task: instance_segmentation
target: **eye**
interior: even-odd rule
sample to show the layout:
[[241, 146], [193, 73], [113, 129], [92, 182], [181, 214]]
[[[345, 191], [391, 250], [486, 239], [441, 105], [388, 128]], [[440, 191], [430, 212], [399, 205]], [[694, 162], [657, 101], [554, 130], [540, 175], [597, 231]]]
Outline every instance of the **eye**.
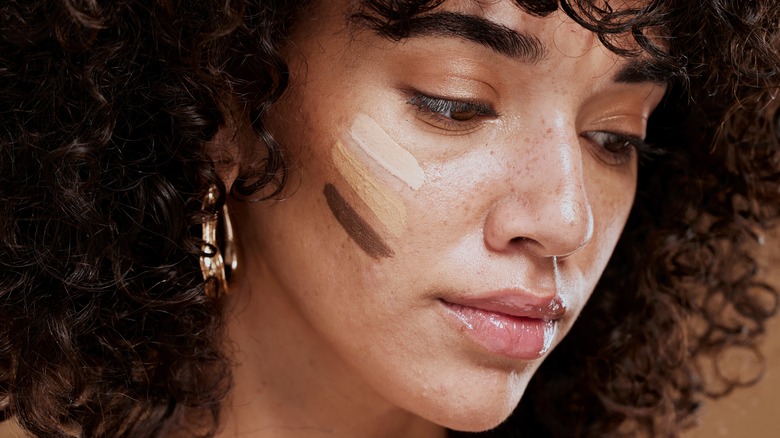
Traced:
[[415, 106], [428, 123], [441, 128], [449, 130], [467, 130], [475, 126], [481, 118], [498, 116], [497, 112], [489, 105], [483, 103], [448, 99], [428, 96], [420, 93], [415, 92], [408, 101], [409, 104]]
[[600, 131], [587, 131], [581, 135], [597, 147], [596, 153], [603, 163], [610, 165], [619, 165], [627, 163], [634, 155], [637, 151], [642, 152], [646, 152], [651, 150], [643, 138], [619, 133]]

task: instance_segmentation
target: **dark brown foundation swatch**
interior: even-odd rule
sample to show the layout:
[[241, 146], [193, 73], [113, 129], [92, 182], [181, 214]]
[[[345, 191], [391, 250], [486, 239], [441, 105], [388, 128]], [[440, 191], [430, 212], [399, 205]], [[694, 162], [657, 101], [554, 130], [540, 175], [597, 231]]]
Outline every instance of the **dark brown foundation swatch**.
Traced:
[[394, 253], [386, 244], [378, 233], [348, 204], [333, 185], [329, 183], [325, 185], [323, 192], [327, 202], [331, 210], [338, 221], [350, 237], [371, 257], [377, 259], [381, 257], [391, 257]]

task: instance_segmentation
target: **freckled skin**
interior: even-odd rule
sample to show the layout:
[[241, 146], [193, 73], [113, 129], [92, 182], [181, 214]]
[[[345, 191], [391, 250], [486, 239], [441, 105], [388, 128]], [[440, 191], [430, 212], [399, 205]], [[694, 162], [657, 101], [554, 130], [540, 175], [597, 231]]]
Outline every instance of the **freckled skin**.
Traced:
[[[266, 123], [289, 154], [290, 178], [282, 201], [274, 203], [234, 203], [236, 234], [246, 268], [233, 280], [228, 298], [227, 336], [236, 364], [233, 390], [225, 409], [225, 436], [251, 432], [252, 436], [427, 437], [444, 436], [444, 427], [473, 431], [495, 427], [511, 413], [541, 360], [524, 361], [493, 354], [468, 339], [442, 312], [442, 301], [457, 295], [477, 295], [510, 287], [538, 297], [559, 296], [567, 305], [551, 347], [560, 342], [590, 295], [613, 250], [632, 205], [636, 181], [636, 158], [610, 166], [603, 162], [604, 151], [583, 134], [594, 131], [644, 133], [643, 117], [659, 102], [664, 90], [648, 84], [614, 84], [613, 72], [626, 62], [600, 47], [593, 36], [559, 13], [543, 19], [526, 15], [511, 2], [446, 1], [441, 8], [477, 15], [536, 36], [549, 48], [546, 58], [532, 65], [496, 53], [484, 46], [452, 37], [419, 37], [400, 42], [388, 41], [369, 31], [345, 28], [345, 0], [320, 3], [299, 23], [287, 56], [291, 71], [290, 88], [270, 112]], [[329, 183], [338, 188], [344, 180], [330, 158], [333, 143], [345, 137], [358, 114], [367, 114], [419, 162], [426, 179], [418, 190], [387, 184], [405, 203], [408, 225], [400, 236], [385, 235], [369, 215], [361, 217], [393, 253], [393, 257], [373, 257], [347, 232], [322, 189]], [[479, 117], [465, 128], [408, 103], [410, 89], [433, 95], [486, 102], [496, 107], [496, 117]]]

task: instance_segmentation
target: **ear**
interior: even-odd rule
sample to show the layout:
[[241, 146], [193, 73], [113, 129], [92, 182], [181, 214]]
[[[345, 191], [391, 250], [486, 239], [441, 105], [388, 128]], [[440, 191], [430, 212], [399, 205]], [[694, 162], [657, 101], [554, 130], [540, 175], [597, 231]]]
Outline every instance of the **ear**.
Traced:
[[241, 119], [231, 112], [226, 112], [225, 117], [225, 123], [220, 126], [216, 134], [206, 145], [206, 152], [209, 157], [214, 162], [217, 173], [224, 184], [226, 188], [227, 193], [230, 193], [232, 186], [239, 174], [243, 155], [246, 151], [243, 150], [242, 145], [249, 145], [258, 141], [252, 132], [251, 128], [245, 124], [240, 122]]
[[228, 124], [220, 126], [215, 136], [206, 144], [206, 153], [214, 163], [218, 175], [226, 187], [228, 193], [239, 172], [238, 156], [239, 150], [237, 140], [238, 137], [236, 131]]

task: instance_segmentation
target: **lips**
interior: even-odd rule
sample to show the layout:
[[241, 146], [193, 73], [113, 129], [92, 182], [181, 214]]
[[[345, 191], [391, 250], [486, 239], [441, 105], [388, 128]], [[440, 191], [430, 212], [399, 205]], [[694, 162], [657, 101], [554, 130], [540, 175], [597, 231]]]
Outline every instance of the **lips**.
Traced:
[[440, 299], [447, 315], [462, 335], [489, 352], [517, 360], [534, 360], [540, 358], [549, 351], [557, 332], [558, 320], [566, 313], [566, 308], [559, 295], [552, 298], [541, 298], [519, 290], [505, 290], [476, 296], [462, 297], [449, 297]]

